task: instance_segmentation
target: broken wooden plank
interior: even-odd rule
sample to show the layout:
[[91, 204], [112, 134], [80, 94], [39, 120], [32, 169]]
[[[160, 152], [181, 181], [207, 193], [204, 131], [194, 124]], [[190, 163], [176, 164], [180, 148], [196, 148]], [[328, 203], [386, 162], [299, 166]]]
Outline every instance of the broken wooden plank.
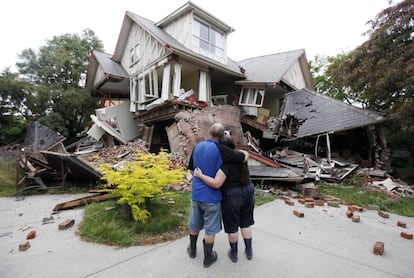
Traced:
[[116, 197], [110, 194], [97, 194], [90, 196], [81, 198], [57, 204], [53, 210], [54, 211], [64, 210], [81, 206], [95, 202], [102, 202]]

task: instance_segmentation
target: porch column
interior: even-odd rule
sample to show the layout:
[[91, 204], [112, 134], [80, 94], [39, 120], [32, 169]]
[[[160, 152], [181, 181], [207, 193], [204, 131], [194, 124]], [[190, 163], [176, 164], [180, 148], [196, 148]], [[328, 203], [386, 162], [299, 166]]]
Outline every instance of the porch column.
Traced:
[[167, 100], [169, 99], [170, 85], [170, 72], [171, 66], [170, 64], [166, 64], [163, 69], [162, 89], [161, 98], [163, 100]]
[[181, 64], [177, 63], [175, 63], [174, 66], [173, 84], [173, 94], [175, 97], [179, 97], [180, 96], [181, 80]]

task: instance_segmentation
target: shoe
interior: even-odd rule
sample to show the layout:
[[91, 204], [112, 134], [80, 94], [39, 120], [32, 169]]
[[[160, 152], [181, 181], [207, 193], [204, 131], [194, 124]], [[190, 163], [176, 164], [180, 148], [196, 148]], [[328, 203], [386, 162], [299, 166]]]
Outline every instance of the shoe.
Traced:
[[217, 253], [214, 251], [212, 251], [214, 243], [206, 244], [204, 240], [203, 239], [204, 255], [204, 261], [203, 263], [204, 267], [208, 267], [214, 263], [217, 259]]

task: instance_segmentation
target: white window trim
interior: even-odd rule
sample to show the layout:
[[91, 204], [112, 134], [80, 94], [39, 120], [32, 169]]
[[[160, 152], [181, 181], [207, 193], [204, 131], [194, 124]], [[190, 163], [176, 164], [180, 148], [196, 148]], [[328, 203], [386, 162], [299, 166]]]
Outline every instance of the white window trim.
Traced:
[[[239, 106], [261, 107], [263, 106], [263, 103], [265, 95], [265, 89], [263, 88], [257, 88], [247, 87], [243, 87], [240, 94], [239, 102]], [[245, 91], [246, 89], [248, 94], [246, 99], [249, 100], [251, 95], [254, 94], [252, 103], [243, 103], [243, 95]], [[258, 91], [263, 91], [263, 93], [260, 104], [256, 104], [257, 100], [257, 98], [260, 92]]]
[[[224, 58], [226, 52], [225, 49], [225, 34], [213, 25], [197, 17], [194, 17], [194, 21], [196, 21], [199, 23], [207, 26], [209, 30], [209, 38], [210, 37], [208, 41], [200, 37], [200, 34], [195, 33], [195, 30], [193, 30], [193, 37], [197, 39], [198, 44], [195, 46], [198, 48], [208, 52], [222, 58]], [[213, 30], [218, 33], [223, 37], [223, 41], [224, 43], [222, 46], [215, 44], [212, 43], [211, 36], [211, 32], [210, 30]], [[200, 48], [199, 41], [202, 41], [208, 44], [209, 48], [208, 50], [205, 49], [201, 47]], [[222, 51], [222, 55], [218, 55], [213, 49], [214, 49], [217, 48]]]

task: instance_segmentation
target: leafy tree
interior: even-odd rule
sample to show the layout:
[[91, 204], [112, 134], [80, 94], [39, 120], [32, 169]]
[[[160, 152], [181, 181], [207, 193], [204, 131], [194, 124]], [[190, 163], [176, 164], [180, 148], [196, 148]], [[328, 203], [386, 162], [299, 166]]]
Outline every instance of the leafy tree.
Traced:
[[52, 40], [47, 41], [46, 45], [40, 47], [38, 53], [30, 48], [22, 51], [19, 56], [19, 60], [16, 64], [19, 72], [27, 82], [33, 85], [32, 93], [27, 98], [27, 108], [34, 117], [41, 122], [58, 131], [70, 139], [74, 138], [78, 133], [82, 131], [89, 120], [89, 115], [94, 113], [96, 106], [96, 102], [84, 88], [78, 86], [82, 74], [86, 74], [90, 54], [93, 49], [102, 50], [103, 46], [101, 40], [97, 38], [93, 31], [89, 29], [85, 29], [80, 37], [78, 34], [65, 34], [58, 36], [54, 36]]
[[18, 143], [22, 141], [26, 124], [25, 119], [26, 105], [27, 99], [30, 94], [30, 84], [19, 79], [17, 73], [12, 73], [7, 69], [2, 73], [0, 75], [0, 145], [4, 145], [12, 143]]
[[367, 104], [367, 108], [387, 113], [391, 119], [397, 120], [403, 128], [410, 130], [414, 129], [414, 23], [414, 0], [405, 0], [380, 12], [370, 23], [371, 28], [367, 33], [369, 39], [353, 51], [349, 55], [338, 67], [336, 72], [331, 72], [342, 87], [348, 88], [350, 93]]

